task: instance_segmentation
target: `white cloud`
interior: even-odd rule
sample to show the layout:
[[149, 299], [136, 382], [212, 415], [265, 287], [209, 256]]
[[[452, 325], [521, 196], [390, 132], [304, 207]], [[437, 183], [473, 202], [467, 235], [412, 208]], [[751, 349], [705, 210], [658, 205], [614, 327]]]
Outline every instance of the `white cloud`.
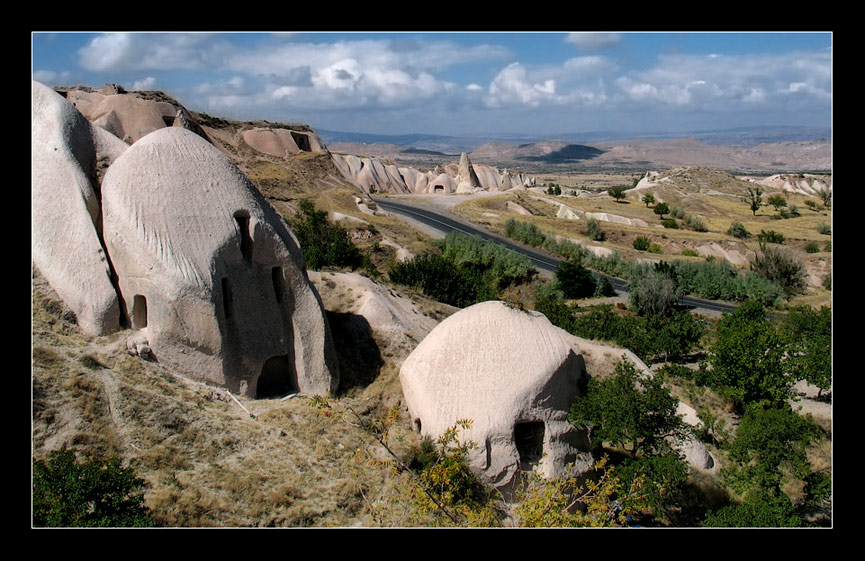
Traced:
[[156, 77], [149, 76], [142, 79], [137, 80], [131, 84], [130, 90], [137, 91], [153, 90], [156, 84]]
[[498, 73], [491, 83], [488, 89], [487, 104], [493, 107], [497, 107], [514, 104], [535, 107], [546, 101], [554, 101], [556, 97], [556, 81], [550, 78], [539, 80], [530, 78], [525, 67], [519, 63], [511, 63]]
[[108, 33], [97, 36], [77, 52], [79, 64], [86, 70], [95, 71], [147, 71], [188, 69], [199, 68], [208, 65], [217, 66], [228, 47], [227, 43], [210, 34], [182, 33]]

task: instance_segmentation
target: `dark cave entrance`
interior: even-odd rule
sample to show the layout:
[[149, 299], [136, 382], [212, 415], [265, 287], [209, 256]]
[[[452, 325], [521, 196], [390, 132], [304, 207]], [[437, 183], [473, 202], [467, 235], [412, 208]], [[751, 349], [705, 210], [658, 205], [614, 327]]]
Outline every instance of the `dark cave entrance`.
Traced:
[[256, 398], [268, 398], [281, 397], [299, 391], [295, 371], [288, 355], [279, 355], [270, 358], [264, 364], [256, 385]]
[[543, 455], [545, 430], [545, 425], [543, 421], [520, 422], [514, 426], [514, 437], [519, 456], [520, 464], [520, 468], [525, 471], [531, 471], [533, 467], [539, 463]]

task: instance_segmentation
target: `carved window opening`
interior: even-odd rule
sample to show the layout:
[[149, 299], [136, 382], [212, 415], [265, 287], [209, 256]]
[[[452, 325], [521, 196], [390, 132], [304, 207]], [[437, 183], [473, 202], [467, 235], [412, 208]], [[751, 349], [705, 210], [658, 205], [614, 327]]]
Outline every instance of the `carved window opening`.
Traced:
[[237, 223], [241, 238], [240, 243], [240, 249], [244, 260], [248, 262], [252, 259], [253, 243], [250, 231], [250, 219], [249, 214], [245, 211], [237, 211], [234, 216]]
[[282, 267], [273, 267], [271, 271], [272, 284], [277, 303], [282, 303], [284, 291], [284, 280]]
[[142, 329], [147, 327], [148, 321], [147, 301], [145, 295], [135, 295], [133, 299], [132, 318], [132, 325], [133, 329]]
[[541, 460], [543, 453], [545, 430], [544, 422], [539, 421], [517, 423], [514, 428], [514, 435], [515, 443], [519, 456], [521, 470], [530, 471]]
[[311, 147], [309, 139], [307, 135], [301, 133], [291, 132], [291, 136], [301, 151], [311, 152]]

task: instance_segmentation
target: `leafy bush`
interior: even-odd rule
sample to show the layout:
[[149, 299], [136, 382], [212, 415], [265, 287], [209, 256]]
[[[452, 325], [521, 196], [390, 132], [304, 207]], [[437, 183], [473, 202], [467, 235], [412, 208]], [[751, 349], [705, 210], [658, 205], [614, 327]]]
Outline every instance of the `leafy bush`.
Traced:
[[731, 225], [727, 232], [728, 235], [741, 239], [748, 239], [751, 235], [749, 231], [738, 221], [734, 221]]
[[538, 247], [544, 243], [546, 237], [535, 223], [518, 221], [513, 218], [509, 218], [505, 224], [505, 232], [506, 236], [531, 246]]
[[586, 232], [589, 238], [594, 241], [602, 241], [605, 239], [605, 235], [598, 221], [594, 219], [587, 219], [587, 230]]
[[314, 204], [308, 200], [301, 200], [298, 205], [300, 212], [289, 224], [298, 240], [308, 268], [312, 270], [319, 270], [325, 267], [346, 267], [355, 269], [363, 264], [363, 256], [358, 248], [350, 241], [347, 231], [337, 224], [330, 223], [327, 218], [327, 212], [316, 210]]
[[702, 218], [698, 216], [694, 215], [689, 215], [687, 218], [687, 223], [689, 228], [695, 231], [700, 232], [707, 232], [708, 228]]
[[816, 253], [820, 251], [820, 248], [818, 243], [814, 241], [811, 241], [806, 244], [805, 248], [804, 248], [807, 253]]
[[783, 405], [790, 396], [790, 389], [795, 380], [787, 374], [784, 360], [788, 350], [782, 338], [766, 316], [765, 310], [757, 303], [748, 301], [731, 313], [724, 315], [718, 326], [717, 339], [711, 349], [711, 370], [708, 381], [711, 386], [729, 395], [740, 408], [750, 404]]
[[440, 243], [442, 255], [427, 254], [393, 265], [389, 272], [390, 281], [420, 289], [428, 296], [442, 302], [459, 307], [463, 307], [482, 301], [495, 299], [501, 289], [530, 280], [537, 271], [527, 258], [496, 244], [487, 242], [480, 238], [452, 232]]
[[822, 222], [817, 225], [817, 231], [821, 234], [827, 235], [831, 235], [831, 225], [825, 222]]
[[698, 252], [690, 248], [684, 248], [681, 253], [684, 256], [694, 257], [698, 257], [699, 256]]
[[756, 274], [780, 286], [788, 297], [803, 292], [806, 286], [804, 266], [793, 254], [780, 248], [771, 246], [762, 242], [760, 246], [761, 252], [755, 256], [750, 265], [750, 269]]
[[91, 458], [82, 463], [78, 462], [74, 451], [65, 448], [50, 453], [48, 460], [33, 461], [33, 525], [39, 527], [148, 527], [156, 525], [143, 500], [144, 480], [137, 477], [132, 469], [122, 467], [119, 458]]
[[669, 218], [668, 219], [664, 219], [661, 223], [664, 228], [671, 229], [679, 229], [679, 225], [677, 221], [673, 218]]
[[633, 248], [640, 251], [644, 251], [648, 250], [651, 242], [647, 237], [641, 236], [636, 238], [633, 242]]
[[642, 316], [659, 315], [664, 316], [670, 313], [677, 303], [682, 294], [671, 268], [666, 269], [662, 267], [641, 266], [635, 268], [629, 283], [628, 291], [631, 306]]
[[596, 446], [607, 441], [624, 450], [630, 449], [632, 459], [641, 451], [654, 454], [669, 452], [668, 436], [688, 434], [688, 430], [677, 413], [678, 402], [663, 385], [659, 377], [641, 377], [635, 366], [624, 358], [617, 366], [613, 375], [603, 379], [595, 377], [591, 378], [585, 395], [575, 400], [567, 418], [575, 427], [588, 429], [591, 442]]
[[783, 244], [785, 241], [785, 236], [782, 234], [773, 230], [761, 230], [760, 234], [757, 235], [759, 241], [766, 243]]
[[555, 275], [558, 286], [566, 298], [571, 299], [579, 299], [593, 296], [596, 290], [596, 285], [594, 277], [591, 272], [580, 264], [570, 261], [564, 261], [556, 268]]

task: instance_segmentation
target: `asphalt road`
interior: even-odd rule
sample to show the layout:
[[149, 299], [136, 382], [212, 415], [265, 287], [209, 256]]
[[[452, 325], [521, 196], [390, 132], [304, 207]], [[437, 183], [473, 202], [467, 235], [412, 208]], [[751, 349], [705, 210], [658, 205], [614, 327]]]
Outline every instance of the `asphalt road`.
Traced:
[[[543, 273], [552, 275], [562, 260], [485, 230], [464, 220], [440, 210], [386, 198], [373, 197], [374, 202], [384, 210], [412, 219], [445, 234], [451, 231], [457, 231], [469, 235], [475, 235], [524, 255]], [[685, 296], [680, 299], [681, 306], [699, 311], [718, 313], [731, 312], [736, 309], [735, 305], [696, 298], [689, 296]], [[628, 282], [624, 280], [606, 275], [602, 275], [609, 279], [619, 295], [627, 295]]]

